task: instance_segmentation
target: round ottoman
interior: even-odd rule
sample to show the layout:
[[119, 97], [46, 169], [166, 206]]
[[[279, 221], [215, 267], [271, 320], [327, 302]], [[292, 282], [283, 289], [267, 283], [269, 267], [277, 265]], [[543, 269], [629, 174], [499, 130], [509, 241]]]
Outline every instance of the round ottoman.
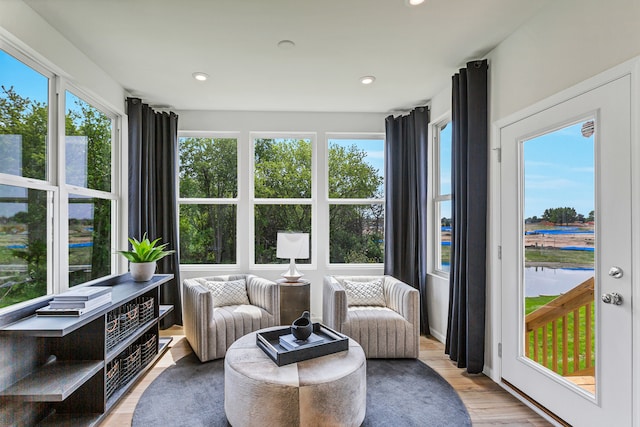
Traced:
[[360, 426], [364, 420], [366, 407], [366, 361], [364, 353], [359, 344], [349, 339], [349, 351], [345, 351], [278, 367], [256, 344], [256, 331], [242, 337], [233, 343], [227, 351], [224, 364], [225, 388], [224, 406], [228, 421], [233, 427], [257, 426]]

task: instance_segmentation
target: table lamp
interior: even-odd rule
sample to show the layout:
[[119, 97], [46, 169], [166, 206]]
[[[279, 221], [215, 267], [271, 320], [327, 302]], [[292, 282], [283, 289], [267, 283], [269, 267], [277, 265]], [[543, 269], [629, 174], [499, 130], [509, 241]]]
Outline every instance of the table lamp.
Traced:
[[295, 264], [295, 259], [305, 259], [309, 258], [309, 233], [289, 232], [277, 232], [277, 252], [276, 256], [279, 258], [289, 258], [290, 262], [289, 269], [280, 275], [289, 282], [296, 282], [304, 275], [298, 271]]

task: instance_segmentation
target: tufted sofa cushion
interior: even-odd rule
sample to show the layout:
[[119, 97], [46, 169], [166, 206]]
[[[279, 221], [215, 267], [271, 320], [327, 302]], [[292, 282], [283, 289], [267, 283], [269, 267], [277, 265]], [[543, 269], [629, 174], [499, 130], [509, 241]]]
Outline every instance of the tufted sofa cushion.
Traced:
[[353, 281], [346, 279], [342, 281], [346, 291], [347, 302], [348, 306], [386, 306], [382, 283], [382, 279], [377, 279], [372, 281], [366, 282]]
[[237, 279], [239, 280], [225, 281], [207, 281], [206, 286], [212, 294], [213, 298], [214, 307], [220, 307], [232, 305], [246, 305], [250, 304], [246, 288], [246, 279]]

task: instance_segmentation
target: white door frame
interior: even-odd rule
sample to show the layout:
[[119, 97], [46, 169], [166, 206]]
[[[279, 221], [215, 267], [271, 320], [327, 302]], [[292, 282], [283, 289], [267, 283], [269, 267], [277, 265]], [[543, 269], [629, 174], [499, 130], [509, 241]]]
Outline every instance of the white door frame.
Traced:
[[[631, 202], [632, 220], [639, 225], [632, 227], [632, 271], [640, 272], [640, 56], [612, 68], [536, 103], [524, 109], [492, 123], [490, 144], [489, 173], [489, 218], [488, 223], [490, 240], [487, 249], [490, 260], [488, 274], [487, 319], [490, 325], [487, 329], [484, 373], [524, 403], [549, 421], [554, 422], [549, 416], [504, 384], [501, 380], [501, 327], [502, 323], [501, 302], [501, 273], [500, 246], [502, 241], [501, 230], [500, 146], [501, 148], [500, 133], [502, 128], [566, 100], [577, 96], [626, 75], [631, 76], [631, 155], [632, 159], [631, 176], [632, 198]], [[632, 305], [633, 352], [632, 359], [633, 397], [635, 402], [640, 399], [640, 302]], [[640, 273], [632, 276], [632, 296], [640, 297]], [[640, 407], [633, 405], [632, 426], [640, 427]]]

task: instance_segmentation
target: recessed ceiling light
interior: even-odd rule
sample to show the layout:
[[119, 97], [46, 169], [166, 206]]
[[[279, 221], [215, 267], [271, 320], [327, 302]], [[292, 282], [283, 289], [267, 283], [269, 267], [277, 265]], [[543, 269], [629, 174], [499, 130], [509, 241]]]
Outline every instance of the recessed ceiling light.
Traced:
[[364, 76], [360, 78], [360, 82], [364, 85], [368, 85], [372, 84], [375, 80], [376, 78], [373, 76]]
[[412, 6], [416, 6], [421, 4], [424, 3], [425, 0], [406, 0], [407, 4], [407, 5]]
[[194, 72], [192, 75], [194, 79], [198, 80], [199, 81], [206, 81], [209, 77], [209, 75], [203, 72]]
[[295, 47], [295, 43], [293, 41], [289, 40], [282, 40], [278, 42], [277, 46], [282, 49], [285, 50], [293, 49]]

